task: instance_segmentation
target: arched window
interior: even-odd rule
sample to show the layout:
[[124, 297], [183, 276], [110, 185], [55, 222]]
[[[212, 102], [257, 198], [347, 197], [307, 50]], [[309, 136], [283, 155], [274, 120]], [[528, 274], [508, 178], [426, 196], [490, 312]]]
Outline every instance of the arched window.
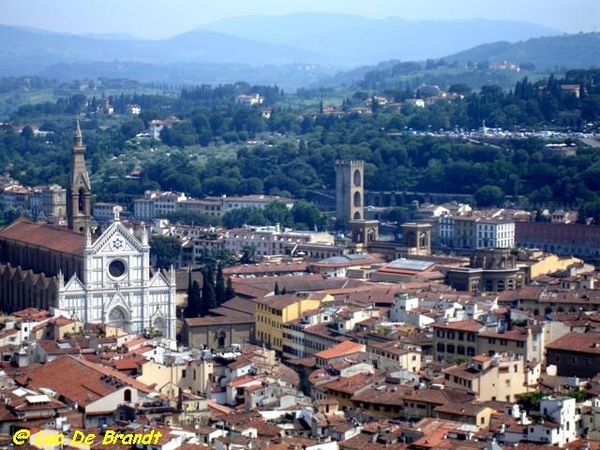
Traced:
[[132, 394], [130, 389], [126, 389], [124, 392], [124, 401], [127, 402], [131, 402], [132, 398]]
[[354, 207], [361, 207], [362, 205], [362, 200], [361, 195], [359, 192], [355, 192], [353, 198]]
[[78, 211], [80, 212], [84, 212], [84, 208], [85, 204], [84, 199], [85, 193], [84, 189], [79, 189], [78, 194]]
[[225, 345], [227, 334], [225, 330], [219, 330], [218, 335], [218, 344], [219, 348], [223, 348]]
[[167, 336], [167, 329], [166, 320], [162, 317], [158, 317], [153, 321], [153, 325], [154, 331], [157, 335], [164, 336], [162, 337]]
[[360, 187], [362, 183], [361, 178], [361, 173], [358, 169], [354, 171], [353, 178], [353, 182], [355, 187]]
[[361, 220], [361, 214], [357, 211], [356, 211], [353, 217], [354, 220]]
[[127, 315], [125, 310], [121, 307], [117, 306], [117, 307], [113, 308], [110, 313], [108, 319], [110, 325], [123, 329], [124, 329], [127, 322]]

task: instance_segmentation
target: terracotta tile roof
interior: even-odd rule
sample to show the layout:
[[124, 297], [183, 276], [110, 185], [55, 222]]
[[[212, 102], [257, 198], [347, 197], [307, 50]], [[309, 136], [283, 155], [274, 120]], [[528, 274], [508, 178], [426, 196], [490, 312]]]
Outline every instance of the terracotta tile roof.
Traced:
[[451, 402], [465, 403], [474, 399], [472, 395], [460, 390], [446, 388], [442, 390], [436, 389], [426, 388], [424, 389], [416, 389], [404, 397], [404, 401], [408, 401], [426, 403], [441, 405]]
[[374, 404], [395, 405], [401, 406], [404, 403], [403, 398], [412, 391], [411, 387], [387, 383], [377, 386], [370, 387], [354, 394], [351, 399], [354, 402], [361, 402]]
[[12, 316], [25, 320], [40, 321], [45, 319], [50, 318], [50, 312], [46, 310], [34, 308], [30, 307], [22, 310], [11, 313]]
[[221, 304], [221, 308], [226, 308], [231, 310], [248, 314], [254, 314], [255, 307], [255, 303], [249, 300], [238, 297], [234, 297], [234, 298], [225, 302]]
[[232, 387], [240, 387], [246, 385], [246, 384], [251, 385], [262, 384], [261, 380], [254, 377], [250, 375], [247, 374], [233, 379], [227, 383], [227, 386]]
[[50, 388], [71, 401], [75, 401], [80, 405], [87, 405], [117, 390], [116, 384], [104, 382], [106, 376], [112, 377], [125, 385], [128, 385], [143, 392], [151, 392], [150, 388], [142, 383], [114, 369], [71, 356], [63, 356], [43, 365], [28, 366], [25, 370], [25, 374], [16, 378], [17, 383], [24, 386], [29, 382], [29, 386], [37, 389], [41, 387]]
[[48, 225], [36, 224], [26, 221], [17, 221], [0, 231], [0, 240], [4, 239], [23, 243], [51, 250], [55, 252], [67, 253], [78, 256], [83, 256], [86, 237], [82, 234]]
[[321, 386], [322, 389], [349, 394], [354, 394], [358, 391], [371, 386], [377, 382], [383, 380], [382, 375], [361, 373], [348, 377], [340, 378], [329, 382]]
[[147, 360], [142, 357], [136, 357], [134, 358], [127, 358], [115, 360], [111, 361], [112, 366], [117, 370], [122, 370], [124, 371], [137, 369], [138, 365]]
[[237, 359], [226, 366], [230, 369], [234, 370], [242, 367], [251, 365], [253, 364], [252, 360], [248, 358], [243, 357]]
[[465, 403], [461, 403], [449, 402], [445, 404], [435, 408], [435, 412], [455, 415], [460, 416], [474, 417], [489, 407], [481, 404]]
[[339, 358], [350, 355], [366, 351], [366, 346], [349, 340], [346, 340], [329, 348], [319, 352], [315, 354], [316, 357], [322, 359], [327, 360], [335, 358]]
[[525, 342], [527, 339], [527, 333], [520, 329], [515, 329], [502, 332], [487, 331], [483, 331], [478, 334], [479, 337], [487, 338], [491, 338], [504, 339], [510, 341], [516, 341]]
[[583, 353], [600, 354], [600, 333], [585, 333], [571, 332], [552, 342], [546, 346], [546, 350], [559, 350], [573, 352]]
[[231, 276], [253, 274], [257, 273], [264, 274], [268, 274], [305, 272], [308, 266], [308, 263], [304, 261], [297, 261], [289, 264], [285, 263], [265, 263], [242, 265], [233, 266], [223, 269], [224, 276]]
[[455, 321], [435, 323], [431, 324], [431, 327], [435, 328], [452, 330], [459, 331], [464, 331], [479, 332], [484, 326], [483, 324], [477, 321], [473, 320], [465, 320], [461, 321]]
[[208, 316], [197, 318], [193, 318], [185, 319], [185, 321], [189, 327], [195, 327], [215, 325], [231, 324], [254, 323], [255, 319], [253, 315], [239, 313], [229, 315], [225, 316]]
[[276, 279], [270, 277], [252, 278], [232, 278], [233, 287], [237, 295], [248, 296], [255, 298], [263, 297], [274, 290], [275, 280], [281, 289], [285, 288], [287, 293], [304, 292], [327, 291], [343, 288], [354, 288], [358, 286], [373, 285], [373, 283], [368, 283], [360, 280], [340, 278], [325, 278], [321, 275], [306, 275], [294, 277], [279, 277]]
[[257, 304], [262, 304], [276, 310], [282, 310], [287, 307], [308, 299], [304, 296], [300, 296], [293, 294], [288, 295], [277, 295], [260, 298], [255, 300]]

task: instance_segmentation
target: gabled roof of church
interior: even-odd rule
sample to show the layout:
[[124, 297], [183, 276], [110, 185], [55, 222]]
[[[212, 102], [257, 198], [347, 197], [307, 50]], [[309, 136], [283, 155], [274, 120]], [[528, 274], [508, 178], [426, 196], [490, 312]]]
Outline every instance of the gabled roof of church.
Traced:
[[85, 244], [85, 236], [82, 234], [48, 225], [32, 223], [26, 220], [18, 220], [0, 231], [0, 239], [6, 239], [59, 252], [71, 254], [78, 256], [83, 256]]

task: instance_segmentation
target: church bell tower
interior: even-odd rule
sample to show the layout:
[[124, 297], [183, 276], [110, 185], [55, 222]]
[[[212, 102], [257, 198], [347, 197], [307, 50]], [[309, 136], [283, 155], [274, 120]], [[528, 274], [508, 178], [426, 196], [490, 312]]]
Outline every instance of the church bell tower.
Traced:
[[90, 224], [91, 208], [90, 204], [91, 200], [91, 187], [85, 161], [85, 148], [79, 121], [77, 119], [71, 157], [71, 165], [69, 185], [67, 191], [67, 206], [68, 228], [73, 231], [85, 234], [89, 228]]

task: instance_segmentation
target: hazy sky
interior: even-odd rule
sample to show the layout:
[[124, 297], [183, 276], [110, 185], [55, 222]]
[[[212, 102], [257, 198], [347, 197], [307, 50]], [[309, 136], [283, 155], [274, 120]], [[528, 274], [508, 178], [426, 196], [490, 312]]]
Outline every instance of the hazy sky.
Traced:
[[206, 23], [233, 16], [256, 15], [278, 15], [304, 11], [336, 12], [376, 17], [394, 16], [409, 20], [482, 18], [519, 20], [548, 26], [569, 33], [600, 31], [600, 0], [0, 0], [0, 24], [25, 26], [78, 34], [87, 33], [125, 33], [146, 38], [165, 38], [197, 28]]

